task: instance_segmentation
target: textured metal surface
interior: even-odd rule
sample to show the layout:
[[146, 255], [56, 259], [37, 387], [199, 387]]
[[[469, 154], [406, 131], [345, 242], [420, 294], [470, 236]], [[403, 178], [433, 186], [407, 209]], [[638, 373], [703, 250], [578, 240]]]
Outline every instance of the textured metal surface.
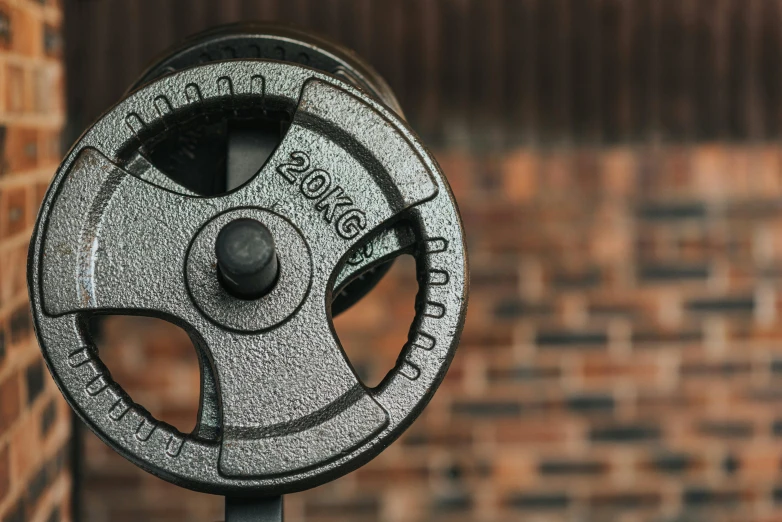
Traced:
[[[194, 303], [206, 316], [223, 326], [239, 331], [250, 332], [267, 330], [288, 319], [302, 303], [308, 293], [313, 275], [312, 256], [307, 243], [295, 226], [278, 214], [257, 208], [243, 208], [222, 213], [205, 225], [197, 234], [187, 254], [185, 266], [187, 286]], [[218, 264], [215, 251], [216, 238], [223, 227], [236, 219], [254, 219], [265, 225], [271, 232], [277, 244], [279, 273], [277, 283], [271, 291], [261, 299], [248, 300], [235, 298], [224, 289], [217, 274]]]
[[192, 36], [173, 49], [167, 51], [151, 65], [131, 87], [132, 91], [167, 74], [201, 64], [236, 59], [259, 59], [283, 61], [303, 65], [337, 77], [363, 90], [385, 104], [404, 119], [403, 112], [393, 92], [382, 77], [368, 64], [352, 51], [331, 41], [292, 27], [286, 27], [275, 24], [251, 23], [238, 23], [219, 27]]
[[[259, 23], [240, 23], [220, 27], [195, 35], [165, 53], [151, 65], [131, 87], [132, 91], [166, 74], [205, 63], [242, 58], [277, 60], [301, 64], [338, 77], [363, 90], [385, 104], [400, 116], [404, 117], [397, 99], [382, 77], [352, 51], [330, 41], [293, 28]], [[192, 193], [189, 187], [211, 192], [218, 186], [232, 188], [240, 186], [255, 174], [272, 154], [281, 137], [280, 123], [275, 121], [244, 123], [230, 123], [224, 118], [204, 118], [189, 122], [187, 132], [180, 133], [172, 143], [156, 146], [145, 152], [159, 164], [156, 169], [149, 160], [135, 162], [135, 175], [169, 189], [184, 193]], [[332, 312], [337, 315], [356, 303], [379, 282], [391, 266], [391, 262], [364, 268], [363, 263], [352, 263], [348, 284], [340, 285], [334, 296]], [[382, 232], [376, 248], [369, 244], [367, 251], [379, 250], [382, 242], [395, 239], [384, 237], [400, 235], [394, 228]], [[224, 184], [217, 172], [224, 168]], [[165, 168], [164, 175], [158, 168]]]
[[[358, 467], [391, 443], [421, 411], [445, 374], [457, 344], [466, 309], [467, 267], [460, 219], [450, 189], [432, 157], [396, 114], [350, 85], [306, 67], [277, 62], [233, 61], [205, 65], [169, 75], [134, 92], [89, 129], [65, 158], [44, 201], [31, 244], [28, 278], [36, 331], [51, 372], [74, 409], [103, 440], [139, 466], [181, 486], [221, 494], [279, 494], [313, 487]], [[164, 189], [140, 179], [123, 168], [143, 143], [197, 113], [219, 114], [259, 106], [290, 113], [292, 125], [261, 172], [237, 190], [212, 197], [198, 197]], [[167, 318], [189, 331], [214, 382], [204, 382], [200, 422], [193, 434], [183, 434], [153, 418], [125, 394], [101, 364], [84, 330], [84, 316], [104, 312], [135, 313]], [[394, 369], [377, 388], [367, 389], [357, 379], [334, 334], [329, 307], [333, 290], [350, 277], [350, 262], [380, 263], [406, 251], [415, 255], [420, 288], [409, 338]], [[287, 267], [311, 267], [304, 296], [287, 287], [289, 307], [272, 323], [257, 324], [257, 311], [245, 308], [210, 279], [215, 277], [199, 242], [209, 243], [220, 220], [246, 216], [261, 220], [275, 235], [282, 277]], [[385, 237], [383, 231], [402, 222], [400, 233]], [[379, 237], [378, 248], [368, 253], [366, 246]], [[214, 304], [220, 313], [206, 311], [205, 301]]]

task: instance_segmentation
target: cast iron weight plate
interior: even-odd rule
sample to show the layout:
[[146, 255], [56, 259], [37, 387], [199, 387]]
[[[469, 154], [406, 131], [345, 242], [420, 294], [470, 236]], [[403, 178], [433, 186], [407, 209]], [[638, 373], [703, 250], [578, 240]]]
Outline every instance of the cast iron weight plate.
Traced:
[[[31, 243], [28, 280], [36, 332], [49, 368], [68, 401], [100, 438], [137, 465], [178, 485], [212, 493], [276, 495], [314, 487], [364, 464], [399, 436], [423, 409], [444, 376], [459, 339], [466, 309], [467, 267], [461, 223], [450, 189], [431, 155], [394, 112], [340, 80], [305, 67], [277, 62], [234, 61], [209, 64], [178, 72], [147, 85], [120, 102], [83, 135], [61, 165], [43, 203]], [[201, 111], [223, 113], [248, 105], [290, 111], [292, 123], [281, 144], [256, 178], [237, 190], [215, 197], [195, 197], [160, 188], [124, 171], [119, 165], [145, 141]], [[415, 256], [420, 289], [409, 337], [396, 366], [378, 388], [367, 389], [357, 379], [334, 334], [328, 304], [346, 269], [349, 256], [389, 227], [405, 221], [415, 238], [408, 250]], [[189, 435], [154, 419], [112, 380], [86, 335], [85, 318], [94, 313], [146, 314], [167, 319], [187, 329], [217, 381], [212, 387], [218, 396], [203, 398], [199, 426]], [[208, 255], [224, 220], [255, 218], [272, 232], [280, 258], [279, 281], [273, 291], [256, 302], [236, 299], [221, 288]], [[402, 253], [389, 241], [386, 258]]]
[[306, 66], [337, 77], [381, 101], [403, 119], [404, 114], [393, 92], [383, 78], [367, 63], [351, 50], [327, 39], [291, 27], [253, 22], [242, 22], [218, 27], [193, 35], [174, 48], [164, 53], [145, 71], [129, 90], [131, 92], [167, 74], [205, 63], [238, 59], [258, 59], [288, 62]]
[[[337, 77], [373, 96], [404, 119], [403, 112], [393, 92], [382, 77], [368, 64], [352, 51], [326, 39], [289, 27], [259, 23], [237, 23], [205, 31], [189, 38], [157, 59], [130, 88], [131, 92], [167, 74], [201, 64], [236, 59], [263, 59], [283, 61], [304, 65]], [[200, 193], [236, 187], [258, 171], [276, 147], [280, 137], [280, 124], [274, 121], [230, 124], [225, 118], [205, 119], [188, 124], [187, 130], [171, 140], [145, 151], [132, 159], [132, 172], [143, 179], [182, 193]], [[354, 254], [351, 263], [354, 275], [335, 291], [332, 306], [333, 315], [338, 315], [358, 302], [378, 283], [391, 267], [392, 263], [375, 263], [376, 254], [383, 254], [382, 243], [389, 240], [404, 242], [411, 238], [403, 228], [391, 228]], [[219, 172], [225, 172], [224, 176], [215, 176]]]
[[[234, 111], [228, 114], [203, 114], [188, 120], [184, 128], [170, 134], [169, 138], [145, 143], [125, 164], [126, 170], [139, 177], [164, 188], [185, 194], [212, 195], [241, 186], [259, 171], [278, 145], [285, 117], [265, 111]], [[378, 73], [351, 51], [325, 39], [292, 28], [256, 23], [242, 23], [217, 28], [194, 36], [162, 55], [130, 88], [131, 92], [167, 74], [201, 64], [232, 59], [270, 59], [302, 64], [342, 79], [384, 103], [401, 117], [402, 111], [392, 91]], [[393, 263], [393, 258], [386, 254], [411, 247], [413, 238], [408, 227], [401, 224], [380, 232], [377, 237], [353, 252], [334, 292], [331, 307], [332, 315], [336, 316], [357, 303], [382, 279]], [[202, 414], [217, 410], [208, 404], [210, 397], [218, 397], [210, 367], [201, 354]], [[201, 432], [215, 432], [219, 421], [201, 423]]]

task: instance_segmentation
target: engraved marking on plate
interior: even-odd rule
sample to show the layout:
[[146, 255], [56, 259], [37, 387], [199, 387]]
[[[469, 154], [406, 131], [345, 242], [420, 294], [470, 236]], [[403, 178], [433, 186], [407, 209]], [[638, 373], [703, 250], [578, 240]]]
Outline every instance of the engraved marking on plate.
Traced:
[[184, 439], [172, 434], [167, 443], [166, 448], [166, 454], [171, 457], [177, 457], [181, 451], [184, 444]]
[[94, 396], [98, 395], [102, 391], [109, 385], [104, 375], [100, 375], [94, 379], [86, 386], [86, 390], [89, 395]]
[[125, 122], [129, 129], [137, 136], [141, 133], [145, 125], [143, 121], [140, 116], [136, 113], [131, 113], [125, 117]]
[[435, 318], [442, 318], [445, 314], [445, 309], [444, 305], [430, 301], [425, 303], [424, 310], [424, 315], [428, 317]]
[[230, 78], [226, 76], [224, 76], [217, 79], [218, 93], [221, 96], [233, 96], [234, 92], [232, 82]]
[[74, 353], [69, 356], [69, 363], [71, 367], [75, 368], [89, 361], [91, 357], [90, 356], [89, 349], [85, 348]]
[[88, 362], [82, 366], [87, 369], [89, 374], [88, 379], [92, 380], [97, 377], [103, 375], [103, 373], [97, 365], [95, 360], [91, 358]]
[[111, 408], [109, 414], [110, 418], [115, 421], [119, 421], [130, 409], [130, 405], [128, 401], [123, 398], [114, 403]]
[[420, 375], [420, 369], [416, 366], [408, 361], [404, 360], [402, 363], [399, 372], [410, 380], [416, 380]]
[[172, 106], [169, 100], [165, 96], [161, 95], [156, 97], [154, 103], [156, 109], [159, 115], [163, 117], [171, 113], [172, 111]]
[[366, 215], [364, 211], [356, 207], [352, 199], [346, 192], [344, 188], [333, 181], [333, 176], [327, 171], [317, 168], [310, 170], [311, 162], [309, 155], [302, 151], [295, 151], [290, 154], [290, 162], [279, 165], [275, 171], [291, 185], [298, 184], [300, 193], [308, 200], [315, 200], [314, 207], [326, 223], [331, 224], [340, 237], [347, 240], [357, 237], [366, 227]]
[[349, 265], [354, 266], [360, 265], [366, 261], [372, 259], [373, 253], [373, 243], [367, 243], [360, 248], [353, 252], [347, 262]]
[[157, 424], [149, 419], [143, 418], [136, 430], [135, 437], [140, 441], [144, 442], [148, 440], [156, 428]]
[[433, 269], [428, 272], [428, 283], [431, 285], [444, 285], [448, 283], [449, 279], [448, 273], [442, 270]]
[[448, 241], [443, 238], [430, 238], [425, 240], [424, 244], [425, 252], [428, 253], [438, 253], [447, 250], [448, 246]]
[[250, 88], [251, 94], [265, 96], [265, 81], [264, 76], [256, 75], [251, 78]]
[[200, 101], [203, 99], [200, 88], [195, 83], [189, 83], [185, 88], [185, 93], [188, 103], [195, 103]]
[[421, 331], [417, 331], [414, 339], [412, 343], [415, 347], [420, 348], [426, 350], [431, 350], [435, 347], [436, 341], [434, 337], [425, 333]]

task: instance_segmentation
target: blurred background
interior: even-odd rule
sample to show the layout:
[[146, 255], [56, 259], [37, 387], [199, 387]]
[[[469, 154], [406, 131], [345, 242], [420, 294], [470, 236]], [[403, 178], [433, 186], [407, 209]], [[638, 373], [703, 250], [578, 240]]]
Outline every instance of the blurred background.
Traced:
[[[415, 130], [433, 150], [454, 189], [466, 226], [472, 273], [470, 308], [461, 346], [447, 378], [423, 415], [399, 441], [362, 469], [319, 488], [286, 497], [287, 521], [773, 522], [782, 519], [782, 106], [782, 0], [0, 0], [0, 393], [0, 515], [3, 521], [214, 521], [222, 518], [222, 499], [185, 491], [137, 470], [74, 422], [44, 368], [31, 331], [24, 287], [26, 245], [39, 201], [62, 152], [99, 114], [117, 101], [153, 58], [194, 31], [237, 20], [279, 21], [323, 34], [358, 51], [389, 81]], [[134, 399], [183, 432], [194, 427], [198, 402], [198, 363], [186, 334], [170, 324], [143, 318], [112, 317], [96, 333], [103, 361]], [[365, 300], [336, 320], [336, 329], [354, 366], [368, 385], [376, 384], [393, 365], [406, 338], [416, 289], [413, 261], [403, 259]]]

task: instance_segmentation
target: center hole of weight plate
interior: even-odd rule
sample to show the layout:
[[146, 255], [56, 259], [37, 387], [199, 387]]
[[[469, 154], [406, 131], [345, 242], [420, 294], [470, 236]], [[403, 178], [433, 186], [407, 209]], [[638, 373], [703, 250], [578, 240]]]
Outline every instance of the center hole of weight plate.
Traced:
[[236, 297], [250, 300], [257, 299], [267, 294], [276, 284], [279, 272], [279, 265], [273, 236], [267, 227], [257, 220], [249, 218], [238, 218], [223, 226], [216, 239], [215, 250], [217, 261], [217, 275], [223, 287], [230, 293]]

